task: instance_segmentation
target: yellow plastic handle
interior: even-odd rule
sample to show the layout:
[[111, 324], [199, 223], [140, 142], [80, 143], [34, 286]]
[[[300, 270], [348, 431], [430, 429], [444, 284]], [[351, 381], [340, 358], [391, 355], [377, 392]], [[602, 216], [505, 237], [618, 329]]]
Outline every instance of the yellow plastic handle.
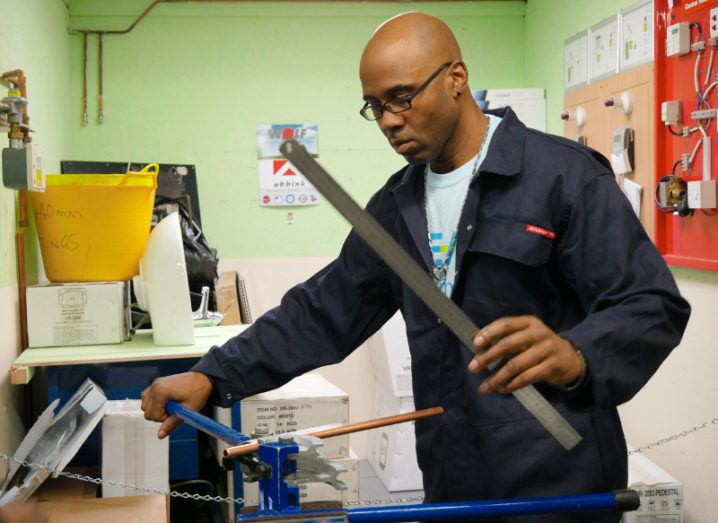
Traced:
[[[144, 168], [139, 171], [139, 173], [151, 173], [157, 175], [159, 172], [159, 165], [156, 163], [147, 164]], [[150, 170], [153, 169], [153, 171]]]
[[142, 169], [140, 171], [136, 172], [131, 171], [126, 173], [123, 178], [119, 185], [124, 185], [131, 178], [139, 176], [150, 175], [152, 179], [154, 188], [158, 187], [157, 186], [157, 179], [159, 172], [159, 165], [156, 163], [152, 163], [147, 165]]

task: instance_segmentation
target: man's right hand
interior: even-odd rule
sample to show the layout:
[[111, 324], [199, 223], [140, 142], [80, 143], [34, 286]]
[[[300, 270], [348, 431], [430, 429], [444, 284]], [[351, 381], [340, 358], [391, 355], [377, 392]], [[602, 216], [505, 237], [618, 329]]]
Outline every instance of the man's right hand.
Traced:
[[206, 375], [198, 372], [187, 372], [156, 379], [141, 395], [141, 406], [146, 419], [161, 422], [158, 432], [158, 438], [163, 439], [183, 422], [177, 418], [168, 415], [164, 408], [168, 401], [174, 400], [191, 409], [198, 411], [202, 409], [209, 398], [212, 391], [212, 383]]

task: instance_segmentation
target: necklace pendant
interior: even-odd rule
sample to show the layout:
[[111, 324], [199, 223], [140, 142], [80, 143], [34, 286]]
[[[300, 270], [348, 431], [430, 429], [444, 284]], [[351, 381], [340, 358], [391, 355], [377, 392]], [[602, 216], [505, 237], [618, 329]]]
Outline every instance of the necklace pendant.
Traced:
[[433, 277], [437, 282], [442, 282], [445, 280], [447, 273], [446, 269], [443, 265], [441, 266], [435, 266], [432, 271]]

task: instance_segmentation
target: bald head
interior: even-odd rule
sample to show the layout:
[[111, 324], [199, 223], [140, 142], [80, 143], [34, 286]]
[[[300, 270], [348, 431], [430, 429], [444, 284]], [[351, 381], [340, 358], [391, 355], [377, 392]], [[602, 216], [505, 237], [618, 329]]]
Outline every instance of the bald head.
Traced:
[[447, 172], [475, 155], [478, 148], [476, 137], [482, 135], [486, 120], [471, 96], [468, 87], [468, 73], [457, 42], [452, 32], [442, 20], [423, 13], [406, 13], [392, 18], [381, 24], [372, 35], [363, 52], [360, 64], [360, 76], [365, 104], [362, 114], [376, 120], [380, 129], [394, 149], [410, 163], [431, 163], [435, 172]]
[[360, 70], [360, 75], [378, 61], [413, 63], [442, 63], [453, 62], [462, 60], [460, 49], [454, 35], [445, 23], [438, 18], [422, 13], [411, 12], [398, 15], [384, 22], [376, 29], [364, 50], [361, 61]]

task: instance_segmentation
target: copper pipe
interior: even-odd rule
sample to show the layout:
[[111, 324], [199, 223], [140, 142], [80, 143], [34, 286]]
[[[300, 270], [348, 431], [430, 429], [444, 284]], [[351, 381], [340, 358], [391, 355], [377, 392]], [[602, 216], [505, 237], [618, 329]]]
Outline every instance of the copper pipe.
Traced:
[[98, 121], [101, 126], [104, 120], [103, 103], [103, 35], [101, 32], [98, 36], [98, 105]]
[[[443, 413], [444, 409], [441, 407], [434, 407], [413, 412], [350, 424], [334, 428], [316, 431], [305, 435], [317, 437], [321, 439], [372, 429], [394, 424], [417, 420]], [[255, 452], [259, 449], [259, 443], [252, 439], [250, 442], [225, 449], [223, 454], [225, 458], [234, 458]]]
[[17, 267], [18, 277], [18, 292], [20, 319], [20, 323], [21, 351], [28, 347], [27, 319], [26, 300], [27, 276], [26, 267], [25, 244], [25, 233], [23, 229], [27, 224], [27, 190], [20, 190], [18, 196], [20, 217], [16, 234]]
[[[12, 84], [20, 90], [20, 96], [26, 100], [27, 100], [27, 80], [24, 73], [20, 68], [15, 70], [9, 71], [2, 74], [2, 78]], [[32, 140], [29, 134], [29, 124], [30, 120], [27, 105], [22, 110], [22, 121], [26, 128], [27, 129], [22, 131], [22, 138], [24, 143], [30, 143]]]
[[131, 32], [154, 8], [158, 4], [163, 2], [163, 0], [154, 0], [143, 12], [127, 29], [121, 30], [101, 30], [81, 29], [73, 30], [76, 32], [83, 33], [84, 35], [91, 34], [125, 34]]
[[85, 127], [88, 123], [88, 117], [87, 106], [88, 102], [87, 75], [87, 33], [83, 33], [83, 93], [82, 110], [81, 125]]

